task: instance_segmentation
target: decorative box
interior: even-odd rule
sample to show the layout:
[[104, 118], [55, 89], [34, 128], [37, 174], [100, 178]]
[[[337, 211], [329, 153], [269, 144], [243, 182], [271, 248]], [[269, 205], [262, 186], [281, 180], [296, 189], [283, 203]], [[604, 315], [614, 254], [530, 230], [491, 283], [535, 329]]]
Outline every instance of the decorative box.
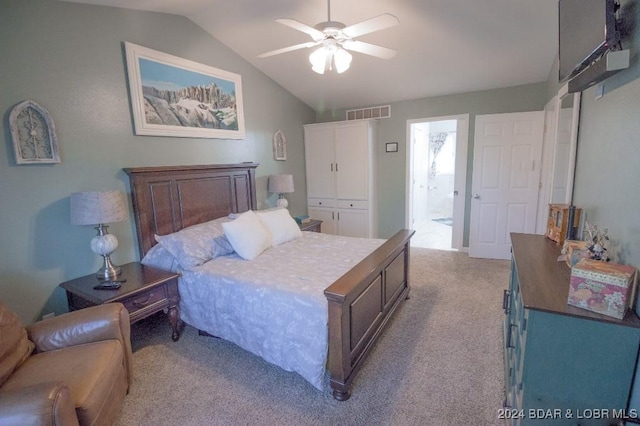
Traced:
[[589, 259], [581, 259], [571, 270], [568, 304], [619, 319], [623, 319], [627, 309], [632, 307], [635, 297], [636, 275], [636, 268], [628, 265], [622, 265], [610, 262], [606, 262]]
[[590, 252], [587, 248], [587, 244], [586, 241], [572, 240], [565, 240], [563, 250], [565, 253], [565, 261], [568, 266], [572, 267], [576, 264], [582, 259], [590, 257]]
[[[546, 236], [558, 244], [563, 244], [564, 240], [569, 237], [575, 235], [580, 223], [581, 209], [565, 204], [550, 204], [547, 222], [547, 229]], [[570, 224], [570, 212], [574, 213]]]

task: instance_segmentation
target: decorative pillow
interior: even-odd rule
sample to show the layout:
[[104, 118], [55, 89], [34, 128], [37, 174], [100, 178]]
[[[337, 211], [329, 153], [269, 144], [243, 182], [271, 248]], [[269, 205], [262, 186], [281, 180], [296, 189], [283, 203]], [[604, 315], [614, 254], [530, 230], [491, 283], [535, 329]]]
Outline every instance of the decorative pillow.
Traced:
[[297, 224], [290, 214], [288, 210], [284, 208], [265, 211], [260, 211], [256, 213], [261, 222], [262, 222], [269, 231], [272, 237], [272, 243], [274, 247], [284, 243], [298, 238], [302, 236], [302, 232]]
[[162, 236], [155, 236], [157, 242], [171, 254], [183, 268], [188, 269], [201, 265], [213, 258], [213, 254], [211, 242], [215, 237], [223, 234], [222, 224], [231, 220], [226, 217], [217, 219], [188, 227], [174, 233]]
[[234, 251], [233, 247], [224, 233], [223, 235], [213, 238], [212, 244], [213, 258], [224, 256], [228, 255], [233, 253]]
[[222, 225], [224, 232], [235, 252], [241, 257], [246, 260], [250, 260], [255, 258], [270, 247], [272, 243], [270, 233], [264, 226], [253, 211], [250, 210], [238, 216], [234, 221], [223, 223]]
[[144, 265], [154, 267], [161, 269], [170, 271], [177, 272], [178, 267], [178, 263], [175, 257], [167, 250], [160, 244], [157, 244], [149, 250], [140, 262]]

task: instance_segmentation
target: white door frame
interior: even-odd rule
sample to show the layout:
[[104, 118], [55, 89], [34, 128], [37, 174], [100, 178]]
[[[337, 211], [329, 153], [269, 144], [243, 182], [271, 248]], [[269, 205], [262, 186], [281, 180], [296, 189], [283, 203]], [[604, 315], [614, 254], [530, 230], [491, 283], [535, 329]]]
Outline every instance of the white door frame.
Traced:
[[[541, 184], [536, 233], [541, 234], [546, 233], [548, 209], [548, 205], [553, 201], [553, 184], [556, 180], [557, 147], [558, 131], [562, 109], [562, 100], [566, 97], [573, 96], [572, 118], [570, 134], [570, 147], [568, 168], [566, 178], [566, 189], [564, 203], [572, 205], [573, 197], [574, 175], [576, 164], [577, 143], [579, 126], [581, 92], [568, 94], [568, 84], [564, 84], [559, 91], [545, 106], [545, 126], [551, 124], [552, 128], [545, 128], [545, 138], [543, 144], [543, 156], [541, 176]], [[547, 121], [547, 113], [552, 116]]]
[[412, 217], [413, 213], [412, 209], [413, 179], [413, 145], [411, 142], [411, 125], [418, 123], [451, 120], [457, 120], [455, 169], [453, 207], [452, 249], [463, 250], [464, 217], [466, 194], [466, 181], [468, 148], [469, 128], [469, 114], [434, 117], [407, 120], [406, 135], [406, 177], [405, 185], [406, 191], [405, 197], [406, 201], [405, 210], [405, 226], [410, 229], [412, 226]]
[[551, 199], [552, 186], [553, 180], [553, 166], [555, 154], [558, 115], [555, 109], [558, 107], [557, 96], [554, 96], [544, 107], [545, 118], [544, 125], [542, 154], [540, 184], [540, 188], [537, 213], [536, 234], [545, 234], [547, 225], [548, 205]]

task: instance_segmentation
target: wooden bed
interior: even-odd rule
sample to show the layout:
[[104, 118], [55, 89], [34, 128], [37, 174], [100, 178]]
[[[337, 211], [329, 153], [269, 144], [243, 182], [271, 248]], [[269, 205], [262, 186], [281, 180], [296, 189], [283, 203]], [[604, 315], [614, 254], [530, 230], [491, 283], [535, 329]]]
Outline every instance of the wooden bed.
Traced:
[[[349, 399], [351, 383], [389, 319], [404, 299], [409, 298], [409, 243], [413, 230], [401, 230], [325, 290], [328, 306], [329, 359], [328, 363], [334, 399], [342, 401]], [[165, 235], [189, 226], [208, 221], [234, 213], [257, 209], [255, 183], [256, 162], [226, 165], [172, 166], [129, 168], [123, 169], [129, 175], [139, 250], [141, 258], [156, 244], [154, 234]]]

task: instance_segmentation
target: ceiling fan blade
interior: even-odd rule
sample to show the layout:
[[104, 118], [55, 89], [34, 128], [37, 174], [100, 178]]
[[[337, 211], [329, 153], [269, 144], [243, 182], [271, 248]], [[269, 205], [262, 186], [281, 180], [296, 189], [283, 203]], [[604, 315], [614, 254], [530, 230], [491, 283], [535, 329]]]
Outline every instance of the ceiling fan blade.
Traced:
[[384, 59], [390, 59], [394, 57], [397, 53], [395, 50], [372, 44], [358, 41], [354, 40], [346, 40], [342, 45], [344, 49], [353, 51], [373, 56]]
[[296, 50], [304, 48], [313, 47], [321, 42], [307, 42], [300, 44], [291, 46], [275, 50], [258, 55], [258, 58], [264, 58]]
[[342, 29], [342, 33], [348, 37], [354, 38], [366, 34], [391, 27], [399, 24], [398, 18], [390, 14], [386, 13], [370, 19], [369, 19]]
[[314, 41], [320, 41], [325, 38], [325, 34], [317, 29], [310, 26], [294, 19], [288, 18], [282, 18], [280, 19], [276, 19], [276, 22], [290, 27], [297, 30], [305, 33], [311, 36]]

